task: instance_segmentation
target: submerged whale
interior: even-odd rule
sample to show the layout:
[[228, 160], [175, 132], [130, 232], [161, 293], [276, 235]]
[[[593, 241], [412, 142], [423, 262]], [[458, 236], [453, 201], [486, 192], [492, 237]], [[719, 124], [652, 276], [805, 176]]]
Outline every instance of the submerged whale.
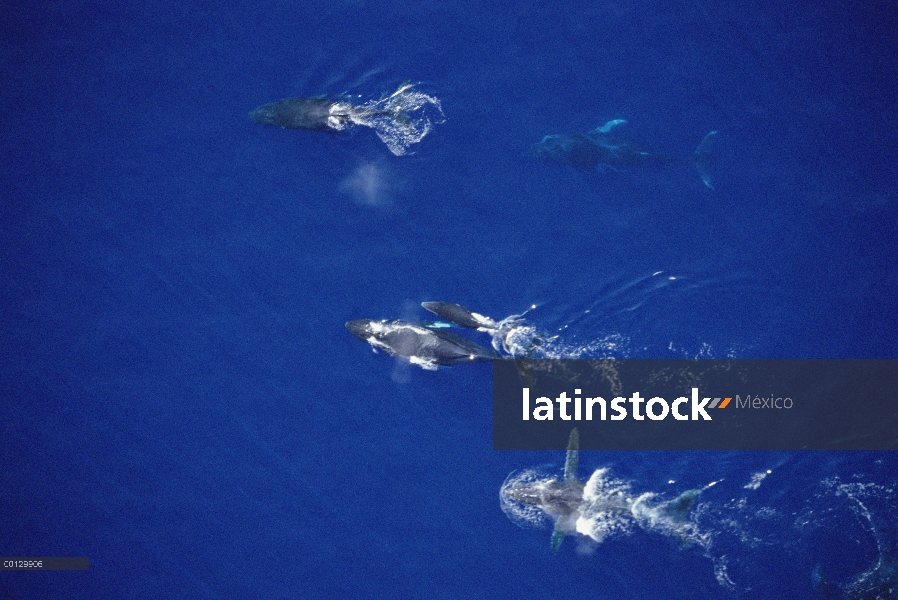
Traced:
[[586, 133], [562, 134], [547, 135], [532, 148], [533, 154], [543, 162], [569, 164], [580, 168], [593, 169], [603, 165], [614, 169], [647, 165], [660, 165], [681, 162], [691, 162], [695, 165], [704, 184], [710, 189], [714, 189], [708, 166], [708, 159], [712, 143], [717, 134], [716, 130], [709, 132], [698, 146], [691, 157], [683, 157], [649, 152], [630, 141], [616, 137], [610, 133], [615, 127], [626, 123], [625, 119], [610, 120], [602, 126]]
[[496, 352], [450, 332], [422, 323], [399, 321], [361, 319], [347, 322], [346, 327], [353, 335], [370, 344], [375, 351], [382, 350], [388, 354], [402, 358], [427, 370], [436, 370], [438, 366], [450, 366], [465, 363], [497, 360], [502, 358]]
[[816, 565], [812, 573], [812, 580], [818, 596], [822, 600], [878, 600], [898, 597], [898, 557], [880, 555], [874, 564], [865, 571], [843, 586], [838, 586], [830, 582], [824, 575], [821, 565]]
[[685, 543], [682, 529], [689, 510], [702, 490], [698, 489], [687, 490], [671, 501], [656, 508], [645, 505], [645, 495], [634, 498], [619, 489], [613, 488], [607, 489], [593, 481], [597, 475], [601, 476], [605, 470], [598, 470], [588, 482], [579, 481], [576, 476], [579, 459], [579, 432], [575, 427], [570, 434], [562, 480], [546, 478], [517, 483], [509, 477], [499, 493], [503, 498], [527, 506], [536, 508], [555, 520], [551, 540], [551, 550], [557, 553], [566, 535], [573, 532], [584, 533], [578, 529], [578, 522], [601, 514], [608, 518], [626, 518], [650, 515], [656, 520], [660, 518], [666, 521]]

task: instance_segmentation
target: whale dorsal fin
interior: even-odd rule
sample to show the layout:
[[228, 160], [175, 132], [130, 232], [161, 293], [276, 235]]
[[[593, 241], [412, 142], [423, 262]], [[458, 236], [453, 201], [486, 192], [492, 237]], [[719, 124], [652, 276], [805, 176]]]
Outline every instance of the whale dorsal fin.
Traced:
[[572, 480], [576, 479], [576, 474], [578, 467], [579, 433], [575, 427], [570, 434], [564, 471], [564, 480]]
[[619, 125], [626, 124], [628, 121], [621, 119], [613, 119], [615, 120], [610, 120], [603, 125], [597, 128], [593, 131], [600, 133], [607, 133], [613, 128]]

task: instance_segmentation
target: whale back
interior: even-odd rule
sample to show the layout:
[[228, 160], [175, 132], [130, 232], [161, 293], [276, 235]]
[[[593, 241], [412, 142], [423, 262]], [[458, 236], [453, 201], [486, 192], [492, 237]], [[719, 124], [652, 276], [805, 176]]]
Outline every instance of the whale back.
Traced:
[[341, 115], [334, 114], [333, 110], [339, 103], [322, 96], [303, 98], [288, 98], [260, 106], [250, 113], [250, 118], [257, 123], [291, 129], [304, 129], [318, 131], [336, 131], [340, 130]]

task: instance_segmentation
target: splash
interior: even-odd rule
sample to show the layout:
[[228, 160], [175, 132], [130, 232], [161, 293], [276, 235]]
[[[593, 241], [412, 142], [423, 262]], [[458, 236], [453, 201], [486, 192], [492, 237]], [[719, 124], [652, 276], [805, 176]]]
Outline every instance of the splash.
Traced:
[[545, 336], [534, 326], [526, 322], [523, 318], [527, 311], [519, 315], [511, 315], [494, 324], [494, 329], [489, 330], [492, 340], [492, 347], [498, 351], [503, 351], [513, 357], [534, 357], [534, 354], [543, 343]]
[[441, 123], [446, 120], [439, 99], [415, 90], [413, 84], [407, 82], [394, 92], [388, 96], [353, 107], [348, 113], [350, 122], [356, 125], [372, 128], [393, 154], [399, 156], [407, 154], [410, 146], [419, 142], [431, 131], [434, 123]]
[[[612, 476], [608, 468], [602, 468], [594, 471], [584, 487], [582, 501], [576, 509], [573, 531], [592, 540], [597, 545], [614, 536], [626, 536], [638, 529], [674, 537], [686, 546], [699, 540], [696, 525], [687, 519], [689, 511], [701, 490], [690, 490], [671, 500], [666, 500], [658, 494], [650, 493], [634, 494], [629, 483]], [[544, 527], [552, 522], [552, 516], [544, 506], [522, 504], [514, 501], [509, 491], [523, 487], [537, 488], [550, 486], [556, 479], [538, 470], [531, 469], [512, 473], [505, 481], [500, 491], [500, 500], [502, 509], [512, 522], [521, 527]]]
[[690, 294], [720, 283], [698, 280], [689, 274], [654, 271], [626, 281], [612, 280], [603, 285], [606, 289], [599, 297], [576, 312], [565, 309], [558, 326], [550, 328], [538, 327], [527, 316], [534, 306], [520, 315], [512, 315], [494, 324], [496, 328], [491, 331], [494, 348], [517, 358], [556, 359], [656, 358], [712, 358], [724, 356], [732, 358], [743, 353], [745, 349], [734, 344], [727, 348], [714, 347], [701, 340], [679, 341], [664, 339], [671, 332], [657, 327], [666, 320], [660, 318], [679, 294]]
[[595, 471], [587, 482], [584, 491], [584, 502], [581, 508], [581, 514], [577, 521], [576, 532], [589, 537], [599, 544], [612, 535], [624, 535], [630, 533], [636, 521], [633, 511], [634, 502], [629, 485], [622, 481], [610, 477], [608, 468], [603, 468]]
[[765, 478], [773, 472], [769, 469], [764, 471], [753, 474], [749, 483], [744, 486], [744, 489], [753, 490], [757, 490]]
[[421, 141], [430, 131], [434, 123], [440, 123], [445, 120], [440, 101], [436, 98], [415, 90], [411, 83], [406, 82], [390, 95], [356, 105], [346, 95], [336, 98], [325, 96], [287, 98], [260, 106], [249, 113], [250, 118], [260, 124], [290, 129], [304, 129], [313, 131], [336, 132], [349, 131], [356, 126], [372, 128], [395, 156], [406, 155], [410, 146]]
[[551, 334], [538, 328], [524, 318], [527, 313], [537, 307], [534, 305], [523, 313], [509, 316], [497, 322], [491, 322], [491, 328], [485, 329], [492, 337], [491, 345], [498, 352], [503, 352], [515, 358], [552, 359], [605, 358], [622, 356], [627, 344], [627, 338], [619, 334], [611, 334], [580, 344], [574, 343], [564, 340], [561, 334]]

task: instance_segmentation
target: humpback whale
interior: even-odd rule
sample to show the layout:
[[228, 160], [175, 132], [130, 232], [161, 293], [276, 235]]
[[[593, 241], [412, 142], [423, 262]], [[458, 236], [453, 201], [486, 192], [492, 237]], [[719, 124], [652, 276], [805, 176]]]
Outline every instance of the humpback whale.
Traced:
[[457, 304], [446, 302], [422, 302], [421, 306], [427, 310], [448, 322], [463, 327], [483, 331], [492, 331], [499, 328], [499, 324], [492, 319], [474, 312]]
[[433, 122], [444, 122], [444, 118], [439, 99], [416, 90], [411, 82], [405, 82], [391, 94], [359, 104], [354, 103], [344, 96], [320, 96], [288, 98], [260, 106], [249, 113], [250, 118], [257, 123], [291, 129], [302, 129], [334, 133], [348, 131], [356, 126], [370, 127], [396, 156], [406, 154], [410, 146], [421, 141], [431, 131]]
[[583, 503], [584, 483], [575, 477], [578, 466], [579, 432], [575, 427], [570, 434], [567, 450], [563, 480], [559, 481], [552, 479], [514, 486], [502, 491], [508, 498], [521, 504], [538, 507], [556, 520], [551, 538], [551, 550], [557, 553], [567, 532], [576, 530], [576, 522], [580, 515], [580, 508]]
[[[524, 325], [520, 315], [512, 315], [498, 322], [487, 316], [482, 315], [457, 304], [446, 302], [421, 302], [422, 307], [446, 321], [452, 324], [490, 334], [492, 338], [492, 345], [496, 351], [503, 351], [513, 356], [517, 355], [530, 356], [543, 341], [533, 334], [532, 328]], [[525, 342], [525, 346], [521, 352], [521, 342]]]
[[670, 502], [657, 506], [648, 506], [645, 500], [653, 494], [645, 494], [634, 498], [620, 488], [604, 486], [602, 477], [606, 470], [601, 468], [585, 483], [576, 478], [579, 459], [579, 432], [575, 427], [570, 434], [567, 449], [563, 479], [544, 478], [517, 483], [510, 475], [499, 493], [503, 498], [529, 507], [534, 507], [555, 520], [551, 540], [551, 550], [557, 553], [566, 535], [572, 532], [588, 534], [588, 527], [581, 528], [581, 523], [600, 516], [604, 519], [647, 519], [654, 522], [664, 520], [670, 529], [685, 542], [684, 525], [689, 510], [702, 490], [698, 489], [687, 490]]
[[348, 102], [323, 96], [301, 98], [288, 98], [260, 106], [250, 113], [250, 118], [257, 123], [291, 129], [304, 129], [316, 131], [337, 132], [344, 130], [352, 123], [379, 115], [395, 115], [390, 110], [375, 110], [354, 105]]
[[602, 126], [585, 133], [547, 135], [532, 148], [534, 155], [544, 162], [567, 164], [586, 169], [593, 169], [602, 165], [616, 169], [646, 165], [659, 165], [680, 162], [691, 162], [695, 165], [704, 184], [710, 189], [714, 189], [708, 166], [708, 159], [713, 141], [717, 134], [716, 130], [709, 132], [698, 146], [691, 157], [683, 157], [649, 152], [630, 141], [616, 137], [610, 133], [613, 128], [626, 123], [625, 119], [610, 120]]
[[388, 354], [402, 358], [427, 370], [436, 370], [438, 366], [450, 366], [464, 363], [496, 360], [501, 358], [497, 353], [453, 333], [422, 323], [399, 321], [361, 319], [347, 322], [345, 326], [353, 335], [370, 344], [375, 351], [382, 350]]

